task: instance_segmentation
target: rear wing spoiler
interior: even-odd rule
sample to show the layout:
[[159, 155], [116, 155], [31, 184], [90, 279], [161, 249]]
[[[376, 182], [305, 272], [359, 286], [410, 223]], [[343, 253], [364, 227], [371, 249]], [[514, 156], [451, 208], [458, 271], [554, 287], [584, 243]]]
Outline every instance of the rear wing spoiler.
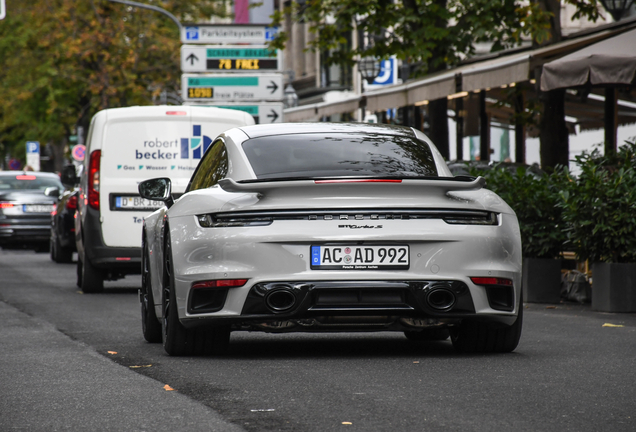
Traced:
[[234, 193], [258, 193], [263, 195], [294, 190], [294, 192], [305, 192], [311, 195], [322, 192], [336, 191], [343, 188], [381, 188], [385, 191], [389, 188], [401, 189], [405, 188], [434, 190], [443, 194], [453, 191], [467, 191], [483, 189], [486, 183], [485, 179], [481, 176], [476, 178], [468, 177], [442, 177], [438, 179], [367, 179], [363, 178], [351, 179], [298, 180], [266, 181], [249, 181], [238, 182], [229, 178], [222, 179], [218, 182], [223, 191]]

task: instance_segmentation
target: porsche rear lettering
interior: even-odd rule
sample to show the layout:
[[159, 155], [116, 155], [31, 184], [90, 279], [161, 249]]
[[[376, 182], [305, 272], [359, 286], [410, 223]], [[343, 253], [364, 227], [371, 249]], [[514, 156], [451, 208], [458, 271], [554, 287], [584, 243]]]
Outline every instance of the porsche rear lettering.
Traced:
[[338, 228], [360, 229], [379, 229], [383, 228], [383, 225], [339, 225]]

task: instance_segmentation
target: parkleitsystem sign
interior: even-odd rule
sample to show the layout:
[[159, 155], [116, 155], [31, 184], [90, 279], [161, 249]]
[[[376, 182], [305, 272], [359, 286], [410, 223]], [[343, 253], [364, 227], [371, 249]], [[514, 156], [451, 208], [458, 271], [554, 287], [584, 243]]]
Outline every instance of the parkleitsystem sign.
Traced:
[[192, 45], [183, 45], [181, 48], [181, 68], [183, 72], [225, 72], [229, 71], [236, 72], [268, 72], [281, 71], [283, 67], [281, 53], [278, 51], [271, 53], [266, 46], [235, 46], [231, 45], [221, 46], [216, 46], [204, 45], [200, 46]]
[[213, 25], [208, 24], [186, 26], [182, 28], [181, 39], [184, 44], [181, 48], [182, 96], [184, 103], [241, 110], [252, 115], [257, 123], [277, 123], [283, 121], [283, 110], [284, 86], [282, 53], [278, 51], [271, 52], [265, 44], [274, 39], [277, 29], [260, 25]]
[[186, 101], [214, 101], [227, 102], [273, 100], [281, 100], [283, 96], [283, 79], [281, 74], [269, 74], [247, 75], [207, 74], [182, 74], [182, 98]]
[[181, 31], [181, 42], [185, 44], [259, 44], [261, 45], [272, 41], [279, 28], [260, 25], [225, 25], [203, 24], [193, 24], [195, 25], [184, 26]]

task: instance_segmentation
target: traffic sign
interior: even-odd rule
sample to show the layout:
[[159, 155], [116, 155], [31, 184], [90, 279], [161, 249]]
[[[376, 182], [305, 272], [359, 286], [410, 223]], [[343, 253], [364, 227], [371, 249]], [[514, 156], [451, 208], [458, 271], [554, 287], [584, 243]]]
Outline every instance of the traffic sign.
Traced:
[[74, 146], [73, 147], [71, 153], [74, 160], [79, 161], [79, 162], [84, 161], [86, 148], [83, 144], [79, 144]]
[[182, 26], [181, 35], [181, 43], [222, 44], [234, 44], [238, 43], [245, 44], [264, 44], [274, 39], [274, 37], [278, 30], [278, 27], [271, 27], [263, 25], [241, 25], [235, 24], [231, 25], [199, 24]]
[[219, 101], [224, 102], [247, 101], [281, 101], [284, 95], [283, 80], [283, 74], [270, 73], [254, 75], [238, 74], [233, 75], [221, 74], [182, 74], [182, 97], [184, 101]]
[[279, 51], [272, 53], [264, 46], [237, 46], [233, 45], [217, 46], [203, 45], [199, 46], [195, 45], [182, 45], [181, 50], [181, 68], [183, 72], [266, 72], [281, 71], [283, 68], [283, 63], [282, 56]]
[[264, 102], [259, 102], [257, 103], [239, 103], [217, 104], [190, 104], [196, 106], [211, 106], [219, 108], [232, 109], [243, 111], [253, 116], [257, 124], [283, 123], [283, 110], [284, 108], [283, 103], [279, 102], [270, 103]]
[[27, 165], [31, 167], [35, 171], [40, 171], [40, 143], [37, 141], [26, 141], [26, 156], [27, 162], [26, 160]]

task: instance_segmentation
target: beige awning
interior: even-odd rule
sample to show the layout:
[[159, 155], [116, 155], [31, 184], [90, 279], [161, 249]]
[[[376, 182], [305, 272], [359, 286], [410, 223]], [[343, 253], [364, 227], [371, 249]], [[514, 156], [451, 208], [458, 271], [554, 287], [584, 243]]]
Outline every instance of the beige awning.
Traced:
[[547, 91], [562, 88], [569, 88], [581, 86], [588, 84], [593, 85], [628, 85], [633, 84], [636, 76], [636, 28], [601, 41], [543, 65], [543, 72], [541, 78], [541, 91]]

